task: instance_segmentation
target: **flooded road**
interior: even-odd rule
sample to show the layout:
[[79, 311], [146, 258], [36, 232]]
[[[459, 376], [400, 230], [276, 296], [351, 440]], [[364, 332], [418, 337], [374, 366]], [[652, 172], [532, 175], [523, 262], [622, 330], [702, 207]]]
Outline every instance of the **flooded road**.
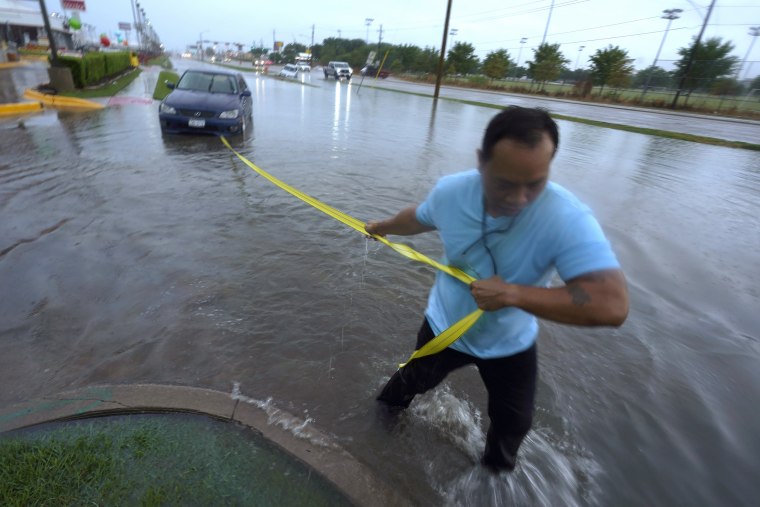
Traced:
[[[86, 113], [53, 112], [0, 122], [0, 404], [5, 405], [74, 388], [107, 383], [171, 383], [239, 392], [293, 414], [294, 424], [321, 429], [417, 505], [754, 505], [758, 494], [760, 375], [760, 278], [756, 253], [760, 247], [760, 153], [651, 137], [560, 121], [560, 150], [553, 167], [553, 179], [571, 189], [594, 208], [628, 275], [632, 313], [621, 329], [586, 329], [543, 323], [539, 343], [540, 378], [536, 419], [514, 475], [492, 477], [477, 466], [487, 420], [485, 392], [474, 369], [459, 370], [434, 392], [421, 397], [394, 428], [376, 418], [374, 395], [411, 351], [434, 272], [349, 229], [271, 185], [240, 162], [217, 138], [162, 137], [151, 95], [159, 70], [150, 68], [105, 110]], [[258, 166], [305, 192], [361, 220], [381, 218], [422, 199], [439, 176], [472, 167], [484, 128], [495, 110], [396, 93], [328, 81], [315, 71], [306, 85], [248, 74], [254, 102], [254, 132], [232, 144]], [[403, 240], [433, 258], [442, 251], [434, 233]]]

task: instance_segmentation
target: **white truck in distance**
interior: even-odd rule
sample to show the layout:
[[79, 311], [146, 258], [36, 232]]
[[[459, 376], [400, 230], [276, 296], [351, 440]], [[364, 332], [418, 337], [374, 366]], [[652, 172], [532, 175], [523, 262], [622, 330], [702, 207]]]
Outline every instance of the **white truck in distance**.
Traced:
[[345, 62], [337, 61], [330, 61], [327, 66], [324, 67], [324, 75], [326, 80], [330, 77], [333, 77], [337, 80], [344, 78], [350, 80], [352, 76], [353, 71], [349, 64]]

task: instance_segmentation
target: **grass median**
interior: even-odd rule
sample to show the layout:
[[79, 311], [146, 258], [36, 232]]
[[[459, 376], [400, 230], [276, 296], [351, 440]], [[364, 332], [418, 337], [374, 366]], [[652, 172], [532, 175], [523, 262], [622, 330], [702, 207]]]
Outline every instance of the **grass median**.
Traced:
[[0, 437], [0, 505], [9, 507], [35, 505], [290, 505], [331, 506], [349, 505], [348, 500], [329, 483], [307, 466], [244, 427], [202, 416], [144, 414], [72, 421]]

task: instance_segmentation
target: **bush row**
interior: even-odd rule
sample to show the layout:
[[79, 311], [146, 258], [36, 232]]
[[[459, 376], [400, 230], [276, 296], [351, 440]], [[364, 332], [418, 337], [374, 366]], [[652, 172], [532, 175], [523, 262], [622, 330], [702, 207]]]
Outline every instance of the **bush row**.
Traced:
[[81, 57], [63, 56], [59, 57], [59, 61], [64, 65], [71, 69], [74, 83], [77, 88], [81, 88], [98, 84], [107, 78], [114, 77], [130, 67], [130, 54], [126, 51], [121, 52], [95, 52], [87, 53]]

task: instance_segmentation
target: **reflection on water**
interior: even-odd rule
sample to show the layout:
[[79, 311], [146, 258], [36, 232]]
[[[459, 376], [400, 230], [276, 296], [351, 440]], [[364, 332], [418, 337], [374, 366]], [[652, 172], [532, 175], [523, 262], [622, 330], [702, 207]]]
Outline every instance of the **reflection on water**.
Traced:
[[[239, 161], [214, 137], [160, 136], [155, 105], [122, 99], [102, 112], [71, 114], [49, 112], [0, 125], [0, 402], [6, 404], [75, 387], [114, 382], [167, 382], [229, 390], [236, 381], [250, 399], [267, 400], [327, 433], [418, 505], [596, 505], [749, 504], [756, 496], [757, 416], [760, 348], [756, 256], [760, 244], [756, 224], [760, 211], [759, 154], [560, 122], [561, 142], [552, 177], [593, 206], [627, 273], [633, 302], [629, 321], [619, 330], [588, 330], [544, 323], [540, 339], [540, 380], [535, 428], [524, 447], [518, 472], [508, 476], [485, 475], [477, 464], [486, 423], [486, 395], [475, 370], [456, 371], [439, 390], [427, 394], [390, 429], [377, 419], [372, 398], [399, 362], [409, 356], [434, 274], [282, 193]], [[439, 176], [474, 166], [482, 132], [495, 110], [365, 88], [354, 97], [352, 85], [315, 79], [308, 87], [251, 74], [255, 133], [232, 141], [236, 149], [276, 177], [361, 220], [382, 218], [421, 200]], [[441, 253], [435, 234], [402, 239], [433, 258]], [[146, 84], [138, 79], [126, 95], [139, 97]]]

